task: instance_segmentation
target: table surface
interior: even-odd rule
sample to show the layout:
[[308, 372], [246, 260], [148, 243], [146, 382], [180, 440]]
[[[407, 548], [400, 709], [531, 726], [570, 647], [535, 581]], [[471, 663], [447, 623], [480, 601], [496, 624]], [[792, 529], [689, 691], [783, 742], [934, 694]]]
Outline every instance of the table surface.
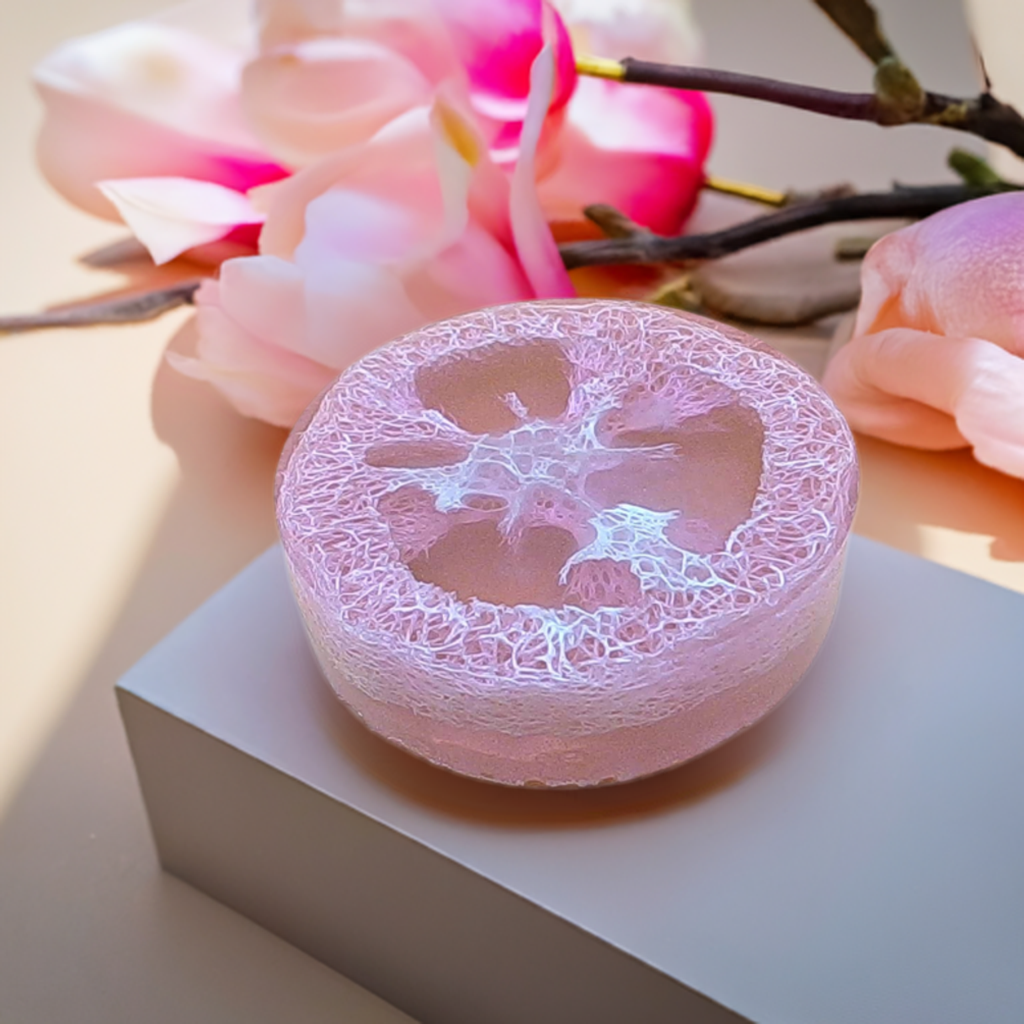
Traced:
[[[349, 1020], [363, 1022], [407, 1019], [380, 1000], [158, 869], [113, 697], [112, 684], [142, 653], [275, 539], [270, 487], [283, 432], [236, 416], [211, 389], [171, 372], [162, 353], [188, 341], [188, 311], [177, 311], [147, 325], [40, 333], [0, 339], [0, 764], [0, 1021], [41, 1022]], [[5, 128], [0, 166], [0, 312], [22, 312], [135, 285], [129, 275], [83, 268], [75, 258], [123, 235], [123, 230], [73, 211], [49, 190], [33, 166], [32, 147], [41, 112], [27, 82], [30, 67], [60, 40], [160, 8], [153, 0], [40, 0], [0, 9], [0, 122]], [[1024, 593], [1024, 483], [981, 467], [966, 453], [926, 454], [860, 438], [864, 491], [855, 527], [862, 535]], [[932, 129], [885, 130], [727, 99], [718, 100], [719, 135], [711, 168], [716, 173], [785, 188], [848, 180], [864, 185], [940, 179], [947, 149], [963, 140]], [[865, 88], [869, 68], [809, 4], [791, 0], [755, 5], [739, 0], [696, 0], [711, 64], [844, 88]], [[881, 4], [890, 33], [927, 83], [941, 92], [973, 92], [975, 75], [962, 12], [952, 0], [892, 0]], [[976, 0], [969, 9], [989, 73], [1002, 97], [1024, 104], [1024, 69], [1014, 66], [1013, 43], [1024, 29], [1024, 8], [1010, 0]], [[814, 370], [821, 367], [829, 332], [820, 329], [774, 336], [776, 342]]]

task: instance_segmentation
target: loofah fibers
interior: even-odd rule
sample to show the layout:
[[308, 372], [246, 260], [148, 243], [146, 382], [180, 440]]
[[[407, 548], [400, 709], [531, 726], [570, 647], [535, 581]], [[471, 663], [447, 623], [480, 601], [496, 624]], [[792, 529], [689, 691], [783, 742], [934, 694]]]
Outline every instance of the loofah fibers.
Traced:
[[846, 423], [814, 380], [785, 358], [736, 330], [676, 311], [629, 301], [539, 301], [492, 308], [426, 327], [371, 353], [343, 373], [297, 425], [282, 457], [277, 492], [280, 533], [299, 607], [323, 671], [343, 701], [373, 730], [417, 755], [461, 773], [512, 785], [581, 786], [624, 781], [671, 767], [712, 748], [769, 712], [798, 681], [819, 647], [833, 615], [857, 490], [856, 454]]

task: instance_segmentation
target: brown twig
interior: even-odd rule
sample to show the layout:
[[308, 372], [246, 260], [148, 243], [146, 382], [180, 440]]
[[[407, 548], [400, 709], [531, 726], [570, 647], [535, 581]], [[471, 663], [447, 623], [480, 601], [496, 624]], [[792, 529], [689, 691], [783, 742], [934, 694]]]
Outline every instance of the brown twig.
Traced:
[[860, 194], [802, 202], [717, 232], [669, 237], [640, 232], [628, 236], [563, 244], [559, 249], [567, 269], [593, 265], [624, 264], [648, 264], [719, 258], [766, 241], [825, 224], [884, 218], [918, 219], [965, 201], [1009, 190], [1014, 187], [1000, 184], [991, 186], [946, 185], [895, 189], [889, 192]]
[[583, 212], [586, 218], [598, 227], [607, 238], [631, 238], [640, 235], [655, 237], [653, 232], [635, 222], [626, 215], [613, 206], [605, 204], [591, 204], [584, 208]]
[[852, 93], [778, 81], [751, 75], [694, 67], [667, 65], [627, 58], [620, 63], [624, 71], [620, 81], [733, 95], [760, 100], [840, 118], [869, 122], [885, 126], [913, 123], [937, 125], [965, 132], [1004, 146], [1024, 157], [1024, 118], [1012, 107], [985, 93], [973, 98], [956, 98], [922, 90], [920, 105], [906, 106], [886, 100], [875, 93]]
[[111, 300], [81, 304], [62, 309], [51, 310], [40, 314], [0, 317], [0, 334], [10, 334], [52, 328], [89, 326], [103, 324], [119, 324], [140, 322], [152, 319], [178, 306], [192, 303], [196, 291], [201, 283], [201, 279], [191, 279], [168, 287]]

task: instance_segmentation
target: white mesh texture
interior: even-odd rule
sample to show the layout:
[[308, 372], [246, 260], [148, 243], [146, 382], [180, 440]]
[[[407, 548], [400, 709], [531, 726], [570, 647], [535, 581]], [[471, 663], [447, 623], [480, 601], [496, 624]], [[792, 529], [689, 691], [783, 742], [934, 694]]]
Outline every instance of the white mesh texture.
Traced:
[[[818, 623], [817, 593], [833, 592], [856, 500], [857, 471], [854, 446], [845, 422], [816, 382], [791, 362], [738, 332], [699, 318], [636, 302], [582, 301], [529, 303], [490, 309], [427, 327], [370, 354], [342, 374], [288, 443], [278, 478], [278, 521], [295, 591], [321, 663], [335, 685], [442, 722], [527, 736], [560, 731], [578, 736], [648, 722], [677, 712], [777, 665]], [[697, 521], [684, 548], [665, 534], [687, 516], [625, 503], [600, 508], [586, 489], [590, 475], [620, 466], [641, 449], [611, 446], [616, 437], [706, 417], [712, 428], [724, 414], [755, 417], [763, 431], [761, 470], [750, 512], [726, 537], [713, 538]], [[407, 563], [428, 553], [456, 522], [489, 522], [509, 537], [536, 524], [556, 525], [571, 532], [577, 547], [557, 573], [565, 602], [556, 608], [468, 599], [416, 578]], [[555, 343], [567, 362], [570, 390], [565, 411], [555, 419], [529, 418], [530, 395], [504, 395], [511, 430], [484, 435], [468, 432], [420, 399], [424, 371], [443, 381], [445, 365], [495, 346], [525, 347]]]

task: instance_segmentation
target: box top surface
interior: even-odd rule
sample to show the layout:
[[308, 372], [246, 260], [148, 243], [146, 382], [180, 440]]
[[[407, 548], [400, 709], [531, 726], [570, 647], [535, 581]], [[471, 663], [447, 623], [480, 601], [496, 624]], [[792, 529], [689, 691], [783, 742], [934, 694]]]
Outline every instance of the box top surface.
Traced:
[[793, 696], [763, 722], [711, 754], [672, 772], [621, 787], [581, 792], [517, 791], [460, 778], [413, 759], [366, 732], [335, 700], [306, 645], [278, 549], [271, 549], [152, 651], [120, 686], [249, 754], [416, 839], [612, 943], [738, 1012], [768, 1024], [801, 1021], [1024, 1019], [1024, 709], [1024, 599], [1007, 591], [854, 537], [839, 612], [823, 651]]

